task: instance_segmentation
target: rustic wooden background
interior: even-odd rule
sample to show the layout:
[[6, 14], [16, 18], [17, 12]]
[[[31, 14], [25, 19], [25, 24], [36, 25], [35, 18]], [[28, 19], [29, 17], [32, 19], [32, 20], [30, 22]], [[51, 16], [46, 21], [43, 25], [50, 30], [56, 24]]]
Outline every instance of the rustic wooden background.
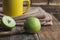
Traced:
[[[29, 0], [31, 1], [33, 5], [48, 5], [46, 4], [53, 5], [60, 5], [60, 0]], [[2, 0], [0, 0], [1, 3]]]
[[[39, 3], [41, 5], [47, 5], [45, 4], [54, 5], [60, 5], [60, 0], [31, 0], [33, 4], [35, 3]], [[49, 2], [49, 3], [48, 4], [48, 2]]]

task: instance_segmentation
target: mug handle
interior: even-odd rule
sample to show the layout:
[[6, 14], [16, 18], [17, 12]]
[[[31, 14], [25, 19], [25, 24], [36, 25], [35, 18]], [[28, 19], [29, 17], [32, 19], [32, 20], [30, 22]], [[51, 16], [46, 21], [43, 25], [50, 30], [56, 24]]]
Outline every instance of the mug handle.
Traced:
[[23, 10], [23, 13], [26, 13], [30, 7], [30, 0], [23, 0], [23, 1], [28, 3], [26, 4], [28, 4], [26, 9]]

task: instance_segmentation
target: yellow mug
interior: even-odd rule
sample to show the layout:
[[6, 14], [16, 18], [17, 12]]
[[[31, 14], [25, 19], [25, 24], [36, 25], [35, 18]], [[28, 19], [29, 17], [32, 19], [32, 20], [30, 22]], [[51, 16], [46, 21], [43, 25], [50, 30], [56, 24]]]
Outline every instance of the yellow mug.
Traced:
[[[21, 16], [23, 13], [27, 12], [30, 7], [30, 0], [3, 0], [3, 14], [13, 17]], [[29, 3], [28, 4], [27, 8], [23, 10], [23, 3], [25, 2]]]

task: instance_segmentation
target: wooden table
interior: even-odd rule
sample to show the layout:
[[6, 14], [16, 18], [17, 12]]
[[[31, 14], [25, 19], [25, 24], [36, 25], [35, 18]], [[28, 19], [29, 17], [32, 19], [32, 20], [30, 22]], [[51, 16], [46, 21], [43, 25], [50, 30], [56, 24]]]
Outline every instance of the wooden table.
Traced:
[[36, 34], [31, 34], [23, 33], [22, 35], [22, 33], [14, 35], [2, 36], [0, 36], [0, 40], [60, 40], [60, 27], [59, 23], [55, 17], [53, 15], [53, 26], [42, 26], [42, 27], [41, 31]]
[[54, 22], [53, 26], [42, 26], [42, 28], [40, 32], [38, 34], [40, 40], [60, 40], [60, 26], [58, 21], [54, 16], [53, 19], [53, 24]]
[[56, 18], [53, 17], [53, 21], [54, 25], [52, 26], [42, 26], [42, 28], [40, 32], [36, 34], [26, 34], [26, 33], [14, 35], [4, 36], [0, 36], [0, 40], [60, 40], [60, 27], [59, 23]]

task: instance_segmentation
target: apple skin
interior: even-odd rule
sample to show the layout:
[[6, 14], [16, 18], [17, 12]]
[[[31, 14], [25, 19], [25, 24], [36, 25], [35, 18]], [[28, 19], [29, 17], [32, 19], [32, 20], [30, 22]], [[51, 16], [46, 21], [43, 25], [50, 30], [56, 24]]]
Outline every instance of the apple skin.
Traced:
[[39, 32], [41, 28], [41, 24], [38, 18], [34, 17], [29, 17], [31, 18], [27, 18], [27, 19], [24, 23], [24, 28], [27, 33], [35, 33]]
[[16, 23], [14, 19], [10, 17], [14, 22], [14, 26], [10, 26], [12, 27], [6, 25], [6, 23], [4, 23], [5, 19], [3, 22], [3, 18], [6, 17], [10, 18], [8, 17], [10, 16], [4, 16], [3, 17], [1, 20], [1, 26], [7, 30], [11, 30], [15, 27]]

